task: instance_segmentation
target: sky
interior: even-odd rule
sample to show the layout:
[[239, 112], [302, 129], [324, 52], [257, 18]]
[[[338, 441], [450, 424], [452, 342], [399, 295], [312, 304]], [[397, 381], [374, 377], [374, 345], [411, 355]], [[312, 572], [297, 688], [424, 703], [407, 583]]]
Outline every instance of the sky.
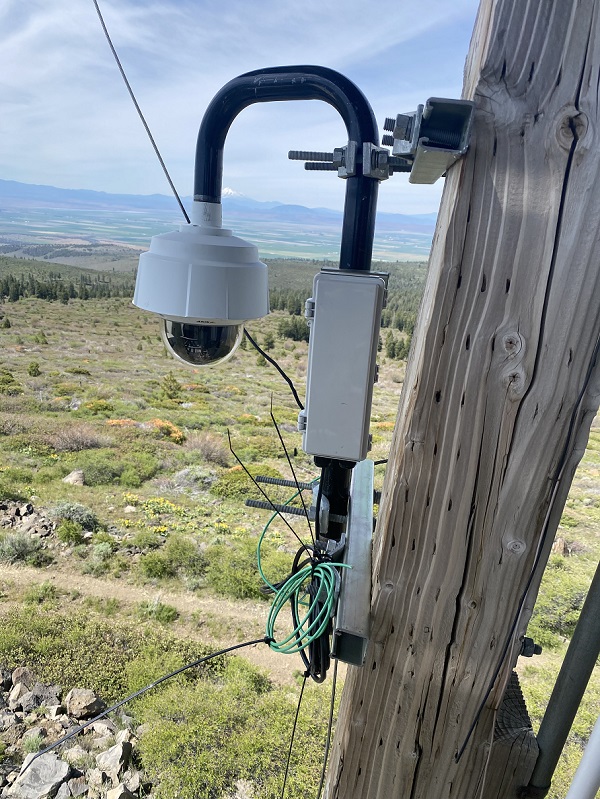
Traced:
[[[414, 0], [382, 0], [372, 5], [360, 0], [99, 0], [108, 30], [177, 189], [183, 195], [192, 195], [195, 143], [203, 112], [215, 93], [230, 79], [249, 70], [289, 64], [319, 64], [342, 72], [359, 86], [373, 107], [381, 134], [385, 117], [414, 110], [429, 97], [461, 97], [463, 69], [478, 5], [477, 0], [430, 0], [423, 6]], [[169, 194], [169, 187], [124, 85], [101, 28], [92, 0], [0, 0], [0, 179], [126, 194]], [[258, 104], [244, 110], [233, 123], [225, 144], [223, 185], [255, 199], [342, 209], [345, 185], [333, 172], [304, 172], [302, 162], [288, 162], [288, 149], [331, 150], [347, 143], [346, 130], [337, 112], [321, 101]], [[408, 184], [406, 175], [395, 175], [380, 187], [378, 209], [398, 213], [427, 213], [437, 211], [443, 180], [432, 187]]]

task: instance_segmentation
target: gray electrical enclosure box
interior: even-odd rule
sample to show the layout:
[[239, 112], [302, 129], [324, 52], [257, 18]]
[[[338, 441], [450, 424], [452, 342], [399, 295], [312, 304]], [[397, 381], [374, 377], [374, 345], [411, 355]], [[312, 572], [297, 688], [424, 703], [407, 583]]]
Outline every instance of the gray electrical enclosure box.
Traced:
[[310, 328], [306, 407], [299, 417], [299, 428], [303, 433], [303, 450], [309, 454], [348, 461], [359, 462], [366, 458], [369, 447], [369, 426], [373, 387], [376, 377], [376, 360], [382, 310], [386, 292], [386, 276], [377, 273], [324, 270], [314, 277], [313, 297], [307, 301], [306, 315]]

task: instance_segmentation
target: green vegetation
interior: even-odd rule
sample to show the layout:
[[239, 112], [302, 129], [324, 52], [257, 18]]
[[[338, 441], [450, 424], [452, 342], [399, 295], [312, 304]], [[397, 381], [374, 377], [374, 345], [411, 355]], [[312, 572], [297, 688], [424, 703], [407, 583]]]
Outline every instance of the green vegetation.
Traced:
[[[241, 779], [252, 786], [256, 799], [273, 799], [280, 794], [298, 690], [275, 689], [263, 675], [239, 659], [230, 661], [219, 679], [169, 687], [160, 693], [149, 697], [142, 703], [142, 714], [150, 728], [140, 741], [142, 761], [151, 776], [158, 780], [157, 799], [175, 799], [182, 796], [221, 797]], [[286, 796], [301, 797], [315, 795], [320, 774], [315, 764], [322, 762], [327, 703], [321, 686], [307, 686], [296, 734], [301, 744], [293, 754]]]
[[[27, 607], [11, 609], [3, 612], [0, 628], [0, 661], [11, 669], [26, 662], [40, 680], [61, 685], [65, 693], [73, 687], [88, 687], [97, 692], [106, 702], [114, 702], [165, 673], [210, 653], [208, 648], [189, 641], [179, 639], [161, 629], [155, 631], [147, 627], [129, 626], [97, 619], [85, 613], [65, 614], [45, 608], [38, 609], [30, 603]], [[217, 675], [224, 669], [224, 658], [218, 658], [188, 673], [186, 680], [194, 680], [203, 675]]]

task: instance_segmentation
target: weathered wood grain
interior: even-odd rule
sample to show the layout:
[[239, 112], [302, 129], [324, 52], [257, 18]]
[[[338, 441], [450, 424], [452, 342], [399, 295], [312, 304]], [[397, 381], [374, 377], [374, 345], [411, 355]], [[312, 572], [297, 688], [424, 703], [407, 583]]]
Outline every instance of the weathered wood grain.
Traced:
[[[495, 715], [517, 655], [519, 635], [523, 632], [541, 576], [538, 569], [515, 633], [508, 638], [540, 547], [542, 568], [599, 400], [599, 369], [592, 363], [600, 326], [600, 149], [597, 129], [600, 55], [600, 0], [483, 0], [480, 10], [465, 75], [465, 95], [476, 100], [474, 143], [467, 157], [449, 172], [431, 256], [427, 285], [405, 380], [380, 512], [374, 555], [373, 640], [365, 667], [349, 670], [333, 749], [326, 795], [330, 799], [490, 799], [513, 796], [533, 763], [516, 769], [509, 786], [490, 758]], [[455, 759], [490, 685], [507, 639], [511, 645], [473, 735], [458, 764]]]

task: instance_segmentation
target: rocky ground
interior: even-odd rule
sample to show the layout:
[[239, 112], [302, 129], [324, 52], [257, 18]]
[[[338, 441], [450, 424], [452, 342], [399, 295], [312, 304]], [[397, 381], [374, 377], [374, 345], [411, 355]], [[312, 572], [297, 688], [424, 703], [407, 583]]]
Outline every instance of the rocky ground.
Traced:
[[140, 796], [149, 797], [151, 787], [134, 765], [138, 730], [132, 731], [133, 718], [121, 714], [115, 722], [105, 718], [95, 721], [81, 733], [72, 737], [57, 749], [42, 755], [37, 754], [101, 713], [106, 707], [101, 698], [88, 689], [74, 688], [63, 698], [60, 686], [41, 684], [28, 668], [20, 667], [11, 672], [0, 667], [0, 754], [0, 796], [12, 799], [66, 799], [70, 797], [87, 797], [91, 799], [133, 799]]

